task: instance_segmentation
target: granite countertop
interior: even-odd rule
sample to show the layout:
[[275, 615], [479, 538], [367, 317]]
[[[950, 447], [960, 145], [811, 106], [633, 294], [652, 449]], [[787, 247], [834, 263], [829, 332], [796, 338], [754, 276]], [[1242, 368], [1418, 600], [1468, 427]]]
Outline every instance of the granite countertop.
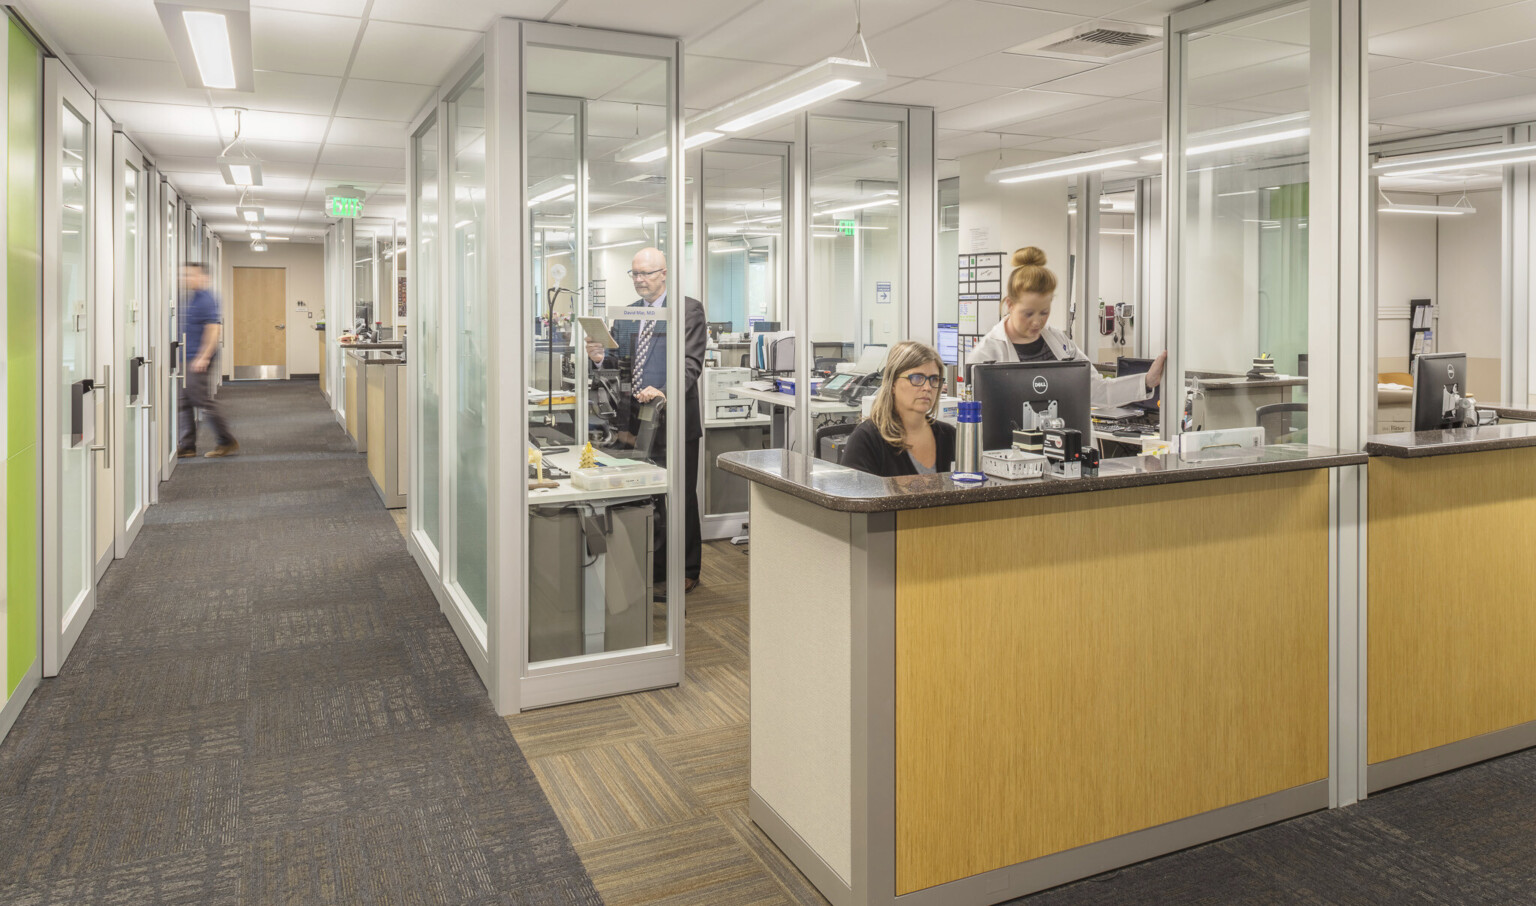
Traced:
[[1478, 452], [1536, 446], [1536, 423], [1514, 423], [1412, 433], [1383, 434], [1370, 437], [1365, 446], [1365, 452], [1372, 456], [1407, 458]]
[[403, 341], [390, 341], [386, 342], [355, 343], [343, 344], [344, 348], [356, 350], [401, 350], [405, 347]]
[[1199, 379], [1200, 385], [1208, 389], [1248, 388], [1264, 386], [1286, 387], [1305, 386], [1309, 380], [1305, 377], [1286, 375], [1276, 375], [1276, 377], [1251, 379], [1244, 376], [1228, 378], [1224, 377]]
[[720, 455], [717, 462], [722, 469], [829, 509], [844, 512], [881, 512], [1074, 493], [1270, 473], [1365, 464], [1367, 455], [1304, 445], [1282, 445], [1190, 463], [1168, 455], [1104, 459], [1097, 475], [1074, 479], [1045, 478], [1010, 481], [990, 478], [979, 484], [955, 483], [948, 474], [909, 476], [888, 479], [796, 453], [776, 449], [733, 452]]
[[1527, 421], [1536, 421], [1536, 409], [1528, 405], [1524, 406], [1501, 403], [1486, 404], [1482, 403], [1475, 403], [1475, 409], [1492, 411], [1501, 419], [1513, 419]]

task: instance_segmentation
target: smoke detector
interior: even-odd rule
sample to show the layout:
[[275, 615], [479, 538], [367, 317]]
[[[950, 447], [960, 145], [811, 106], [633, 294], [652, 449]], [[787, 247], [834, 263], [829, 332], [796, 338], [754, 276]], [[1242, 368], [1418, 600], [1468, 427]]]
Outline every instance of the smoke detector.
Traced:
[[1158, 27], [1100, 19], [1084, 23], [1008, 49], [1008, 53], [1055, 58], [1094, 63], [1107, 63], [1145, 51], [1160, 43], [1163, 31]]

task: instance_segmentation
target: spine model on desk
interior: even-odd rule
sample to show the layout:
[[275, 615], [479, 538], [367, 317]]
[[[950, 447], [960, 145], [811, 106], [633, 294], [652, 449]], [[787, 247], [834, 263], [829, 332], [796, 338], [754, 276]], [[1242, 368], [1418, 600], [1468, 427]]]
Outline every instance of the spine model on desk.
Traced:
[[593, 447], [590, 441], [583, 448], [580, 459], [579, 468], [587, 469], [596, 467], [595, 454]]

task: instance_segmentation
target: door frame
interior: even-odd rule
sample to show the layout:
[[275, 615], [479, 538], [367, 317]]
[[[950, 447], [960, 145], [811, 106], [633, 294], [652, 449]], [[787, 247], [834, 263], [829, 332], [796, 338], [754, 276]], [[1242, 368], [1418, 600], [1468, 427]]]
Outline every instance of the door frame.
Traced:
[[[60, 150], [63, 105], [68, 103], [92, 131], [84, 147], [89, 158], [81, 168], [90, 184], [85, 195], [94, 207], [83, 222], [88, 235], [84, 258], [86, 291], [84, 320], [94, 331], [95, 233], [96, 106], [89, 92], [56, 57], [44, 60], [43, 183], [43, 443], [43, 624], [42, 628], [43, 676], [57, 676], [96, 605], [95, 558], [95, 462], [86, 467], [89, 549], [85, 590], [71, 602], [61, 602], [62, 550], [56, 542], [62, 535], [60, 458], [63, 452], [63, 431], [58, 412], [58, 401], [70, 388], [60, 387], [59, 364], [61, 301], [58, 287], [59, 246], [62, 212]], [[86, 371], [95, 377], [95, 335], [83, 347], [92, 360]]]
[[[112, 133], [113, 304], [112, 309], [113, 371], [118, 377], [108, 393], [114, 407], [112, 447], [119, 455], [114, 472], [114, 509], [115, 559], [123, 559], [142, 528], [149, 503], [155, 427], [153, 416], [154, 380], [142, 380], [139, 402], [131, 401], [128, 393], [130, 384], [128, 331], [144, 330], [145, 376], [152, 375], [153, 362], [147, 328], [149, 287], [145, 236], [152, 193], [147, 190], [150, 172], [145, 156], [121, 131]], [[138, 264], [135, 271], [137, 315], [131, 322], [125, 320], [126, 234], [125, 167], [132, 166], [138, 171], [135, 256]], [[136, 474], [129, 475], [124, 467], [128, 416], [133, 409], [144, 413], [144, 425], [137, 438]], [[130, 480], [139, 483], [138, 508], [134, 513], [125, 512], [124, 501]]]
[[[231, 381], [258, 380], [286, 380], [289, 376], [288, 345], [286, 332], [287, 324], [287, 304], [288, 268], [284, 265], [264, 265], [230, 264], [230, 284], [228, 288], [229, 310], [226, 320], [229, 326], [229, 342], [226, 347], [229, 356], [228, 371]], [[237, 305], [235, 271], [242, 269], [283, 271], [284, 291], [282, 302], [283, 334], [282, 345], [283, 364], [279, 365], [236, 365], [235, 360], [238, 349], [240, 326]]]

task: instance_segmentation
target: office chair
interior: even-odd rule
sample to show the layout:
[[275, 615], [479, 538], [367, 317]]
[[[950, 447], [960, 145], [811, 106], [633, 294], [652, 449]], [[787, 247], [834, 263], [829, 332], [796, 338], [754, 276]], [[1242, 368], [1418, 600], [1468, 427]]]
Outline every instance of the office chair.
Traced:
[[814, 359], [813, 372], [826, 375], [830, 375], [836, 370], [836, 365], [848, 361], [840, 357], [823, 357], [819, 356]]
[[[1291, 402], [1272, 404], [1257, 407], [1255, 411], [1257, 425], [1265, 430], [1265, 444], [1279, 443], [1281, 438], [1306, 429], [1305, 413], [1308, 404]], [[1299, 425], [1294, 417], [1295, 412], [1303, 414]]]
[[836, 463], [840, 462], [840, 450], [836, 458], [824, 455], [823, 440], [831, 438], [851, 434], [858, 425], [851, 423], [824, 425], [815, 430], [813, 442], [813, 452], [816, 457]]

